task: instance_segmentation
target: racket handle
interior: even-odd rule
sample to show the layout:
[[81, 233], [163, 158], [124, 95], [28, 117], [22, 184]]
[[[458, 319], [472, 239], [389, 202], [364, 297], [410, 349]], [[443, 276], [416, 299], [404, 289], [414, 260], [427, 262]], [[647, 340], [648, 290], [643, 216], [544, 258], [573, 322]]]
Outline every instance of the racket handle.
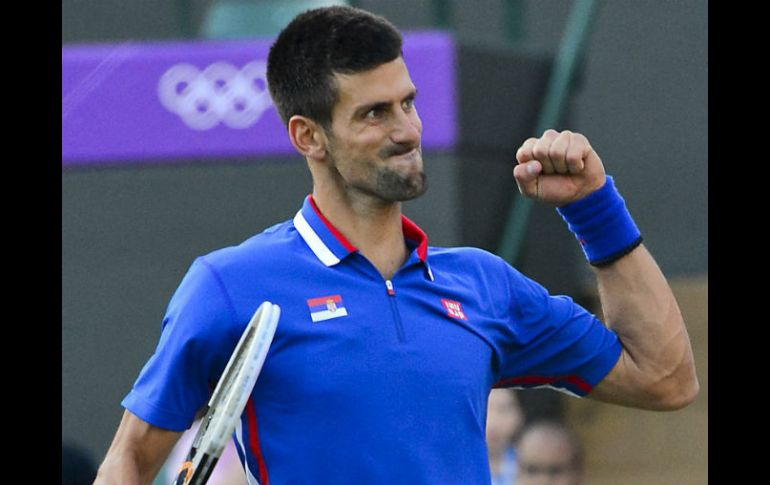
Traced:
[[189, 485], [205, 485], [211, 475], [218, 460], [218, 457], [212, 455], [204, 454], [197, 468], [190, 479]]
[[193, 459], [196, 453], [196, 448], [192, 447], [185, 461], [181, 465], [178, 471], [177, 477], [172, 483], [172, 485], [184, 485], [188, 484], [191, 477], [193, 471], [192, 466]]
[[217, 457], [203, 453], [196, 469], [193, 471], [193, 459], [197, 450], [192, 448], [187, 458], [180, 467], [177, 477], [172, 485], [205, 485], [207, 482], [219, 458]]

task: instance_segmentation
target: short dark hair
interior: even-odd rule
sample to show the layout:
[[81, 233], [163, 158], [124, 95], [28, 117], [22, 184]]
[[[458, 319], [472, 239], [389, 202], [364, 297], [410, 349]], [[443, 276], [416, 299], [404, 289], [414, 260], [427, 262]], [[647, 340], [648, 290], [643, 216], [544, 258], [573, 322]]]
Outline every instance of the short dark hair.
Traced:
[[334, 74], [351, 74], [365, 71], [394, 60], [401, 56], [402, 38], [397, 29], [385, 18], [357, 8], [346, 6], [334, 6], [309, 10], [297, 16], [283, 29], [270, 49], [267, 64], [267, 76], [269, 91], [279, 114], [285, 125], [293, 115], [305, 116], [319, 123], [325, 129], [330, 128], [333, 105], [339, 100]]

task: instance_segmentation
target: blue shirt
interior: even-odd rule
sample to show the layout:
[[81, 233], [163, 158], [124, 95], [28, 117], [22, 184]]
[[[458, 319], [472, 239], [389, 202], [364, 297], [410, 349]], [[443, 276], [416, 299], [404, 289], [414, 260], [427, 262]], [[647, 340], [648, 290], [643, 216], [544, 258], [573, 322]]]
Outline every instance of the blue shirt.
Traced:
[[616, 335], [568, 297], [552, 295], [496, 256], [480, 249], [428, 247], [426, 235], [406, 217], [402, 218], [405, 239], [411, 251], [406, 262], [389, 281], [324, 218], [309, 195], [295, 218], [270, 228], [237, 246], [218, 250], [195, 260], [168, 305], [157, 350], [147, 363], [122, 405], [154, 426], [180, 431], [190, 426], [198, 409], [205, 404], [252, 313], [265, 299], [281, 306], [281, 316], [271, 348], [234, 436], [250, 483], [282, 485], [333, 484], [490, 484], [485, 438], [487, 397], [491, 387], [550, 387], [582, 397], [612, 369], [621, 351]]
[[518, 468], [515, 449], [510, 445], [504, 449], [499, 470], [497, 474], [492, 474], [491, 479], [491, 485], [516, 485], [517, 472]]

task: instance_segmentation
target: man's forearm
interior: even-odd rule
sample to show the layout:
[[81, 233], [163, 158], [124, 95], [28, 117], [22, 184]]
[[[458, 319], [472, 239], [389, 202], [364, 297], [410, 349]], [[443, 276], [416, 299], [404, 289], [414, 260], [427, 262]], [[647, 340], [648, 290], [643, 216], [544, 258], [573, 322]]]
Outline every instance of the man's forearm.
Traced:
[[99, 468], [97, 477], [93, 485], [151, 485], [157, 470], [153, 474], [146, 473], [142, 476], [140, 464], [135, 455], [128, 452], [122, 453], [109, 453]]
[[182, 433], [158, 428], [142, 420], [126, 410], [110, 447], [99, 469], [95, 485], [127, 484], [132, 485], [150, 485], [157, 474]]

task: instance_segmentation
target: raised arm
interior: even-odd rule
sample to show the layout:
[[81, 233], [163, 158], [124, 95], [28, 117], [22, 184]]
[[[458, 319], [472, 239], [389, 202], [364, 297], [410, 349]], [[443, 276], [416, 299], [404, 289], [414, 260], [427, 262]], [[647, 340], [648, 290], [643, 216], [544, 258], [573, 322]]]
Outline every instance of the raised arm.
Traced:
[[518, 164], [514, 169], [514, 176], [522, 194], [556, 206], [580, 241], [597, 277], [601, 302], [606, 324], [618, 335], [623, 350], [614, 368], [593, 390], [587, 397], [620, 405], [653, 410], [676, 410], [694, 401], [699, 389], [689, 337], [677, 303], [666, 279], [653, 258], [641, 242], [638, 232], [610, 178], [606, 176], [601, 160], [583, 135], [566, 131], [547, 130], [541, 138], [529, 138], [516, 153]]
[[602, 307], [607, 325], [617, 333], [623, 345], [623, 351], [616, 366], [587, 397], [628, 406], [656, 410], [674, 410], [682, 408], [694, 400], [698, 392], [698, 385], [690, 342], [678, 305], [665, 278], [645, 246], [641, 245], [630, 253], [606, 267], [595, 268]]
[[182, 433], [166, 430], [149, 424], [128, 411], [125, 411], [115, 436], [103, 462], [100, 466], [94, 485], [150, 485]]

